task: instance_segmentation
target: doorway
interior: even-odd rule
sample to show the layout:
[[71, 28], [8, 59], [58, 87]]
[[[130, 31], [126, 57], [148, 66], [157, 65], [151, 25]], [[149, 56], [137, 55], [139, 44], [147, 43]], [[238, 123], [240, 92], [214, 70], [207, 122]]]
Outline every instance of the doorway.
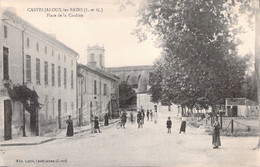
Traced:
[[61, 99], [58, 99], [58, 126], [60, 130], [61, 128]]
[[12, 139], [12, 113], [11, 100], [4, 100], [4, 140], [8, 140]]

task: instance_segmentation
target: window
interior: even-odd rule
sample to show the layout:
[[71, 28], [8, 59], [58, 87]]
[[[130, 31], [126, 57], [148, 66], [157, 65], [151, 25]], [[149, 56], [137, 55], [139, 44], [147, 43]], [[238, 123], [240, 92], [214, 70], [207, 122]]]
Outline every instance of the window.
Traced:
[[61, 85], [61, 68], [62, 67], [58, 66], [58, 87], [62, 86]]
[[7, 30], [7, 26], [4, 26], [4, 37], [7, 38], [8, 34]]
[[59, 52], [58, 55], [58, 60], [60, 60], [60, 56], [61, 57]]
[[39, 52], [39, 43], [37, 41], [36, 46], [37, 52]]
[[74, 83], [73, 85], [74, 80], [73, 71], [71, 71], [71, 87], [73, 90], [74, 87]]
[[9, 80], [9, 49], [5, 47], [3, 47], [3, 79]]
[[75, 103], [71, 102], [71, 113], [73, 113], [74, 109], [74, 104]]
[[52, 66], [52, 86], [55, 86], [55, 67], [53, 63]]
[[52, 58], [54, 55], [54, 50], [52, 50]]
[[95, 79], [94, 81], [94, 93], [96, 96], [97, 92], [97, 83]]
[[95, 61], [94, 56], [94, 54], [91, 54], [91, 62], [94, 62]]
[[53, 96], [52, 101], [52, 112], [53, 110], [52, 117], [54, 120], [55, 116], [55, 98]]
[[30, 83], [31, 81], [31, 56], [27, 55], [26, 56], [26, 82]]
[[67, 102], [64, 102], [64, 109], [65, 115], [67, 118]]
[[105, 84], [103, 85], [104, 89], [103, 93], [104, 91], [103, 95], [105, 96], [108, 95], [107, 88], [107, 84]]
[[64, 62], [66, 62], [66, 55], [64, 55]]
[[44, 66], [44, 77], [45, 85], [48, 85], [48, 62], [45, 61]]
[[103, 59], [102, 54], [100, 54], [100, 65], [102, 68], [102, 63]]
[[45, 54], [47, 54], [47, 46], [45, 46]]
[[102, 85], [101, 80], [99, 83], [99, 93], [101, 96], [102, 92], [102, 87], [101, 89]]
[[45, 95], [45, 102], [44, 100], [45, 105], [46, 119], [47, 121], [48, 119], [48, 117], [49, 113], [48, 115], [49, 106], [48, 95]]
[[40, 84], [40, 59], [36, 58], [36, 84]]
[[64, 69], [64, 88], [68, 87], [67, 86], [67, 72], [65, 67]]
[[73, 66], [73, 60], [71, 60], [71, 66]]
[[31, 39], [27, 38], [27, 48], [30, 48], [30, 40]]

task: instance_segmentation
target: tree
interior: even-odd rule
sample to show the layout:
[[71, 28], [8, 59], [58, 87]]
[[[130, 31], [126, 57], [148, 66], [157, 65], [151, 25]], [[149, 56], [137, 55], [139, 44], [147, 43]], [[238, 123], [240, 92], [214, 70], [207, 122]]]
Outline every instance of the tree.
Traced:
[[238, 14], [235, 13], [234, 8], [236, 4], [235, 1], [196, 0], [194, 1], [185, 0], [179, 1], [165, 0], [161, 1], [153, 0], [148, 0], [139, 11], [140, 18], [138, 24], [139, 28], [134, 32], [141, 40], [145, 39], [145, 33], [143, 33], [143, 29], [157, 35], [160, 42], [160, 46], [164, 49], [163, 61], [155, 71], [160, 73], [155, 85], [152, 85], [152, 91], [157, 85], [157, 91], [161, 89], [162, 94], [158, 100], [170, 100], [172, 103], [184, 105], [190, 108], [197, 107], [201, 107], [206, 108], [211, 105], [214, 113], [217, 104], [224, 103], [224, 99], [230, 97], [240, 97], [246, 69], [246, 63], [248, 58], [241, 58], [237, 57], [237, 47], [240, 43], [236, 36], [242, 29], [236, 26], [238, 19]]
[[131, 86], [124, 82], [122, 82], [119, 86], [119, 104], [120, 108], [127, 108], [131, 106], [132, 105], [136, 105], [136, 94], [134, 90], [133, 90]]

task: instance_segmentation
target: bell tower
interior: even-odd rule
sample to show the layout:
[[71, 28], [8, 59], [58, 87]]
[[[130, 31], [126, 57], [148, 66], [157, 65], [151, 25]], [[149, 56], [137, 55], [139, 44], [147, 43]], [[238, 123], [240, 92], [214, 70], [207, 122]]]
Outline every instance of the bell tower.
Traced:
[[102, 46], [100, 46], [97, 44], [93, 46], [88, 46], [87, 51], [87, 65], [91, 66], [92, 67], [104, 68], [104, 51], [105, 53], [104, 45]]

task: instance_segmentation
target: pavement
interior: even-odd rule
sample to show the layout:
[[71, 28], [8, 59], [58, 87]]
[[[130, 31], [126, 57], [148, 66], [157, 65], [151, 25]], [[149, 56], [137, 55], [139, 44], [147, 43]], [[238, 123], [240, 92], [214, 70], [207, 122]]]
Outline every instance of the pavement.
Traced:
[[[39, 136], [21, 137], [9, 140], [0, 141], [0, 147], [7, 146], [19, 146], [34, 145], [38, 145], [42, 144], [56, 140], [66, 138], [66, 133], [67, 129], [61, 129], [59, 132], [54, 134], [54, 133], [45, 134], [44, 136]], [[88, 126], [78, 126], [74, 127], [74, 136], [76, 136], [89, 131], [89, 133], [91, 129], [90, 125], [86, 125]], [[109, 125], [108, 127], [115, 123], [116, 123], [120, 120], [116, 119], [113, 119], [109, 121]], [[104, 127], [103, 122], [100, 122], [100, 127]]]

